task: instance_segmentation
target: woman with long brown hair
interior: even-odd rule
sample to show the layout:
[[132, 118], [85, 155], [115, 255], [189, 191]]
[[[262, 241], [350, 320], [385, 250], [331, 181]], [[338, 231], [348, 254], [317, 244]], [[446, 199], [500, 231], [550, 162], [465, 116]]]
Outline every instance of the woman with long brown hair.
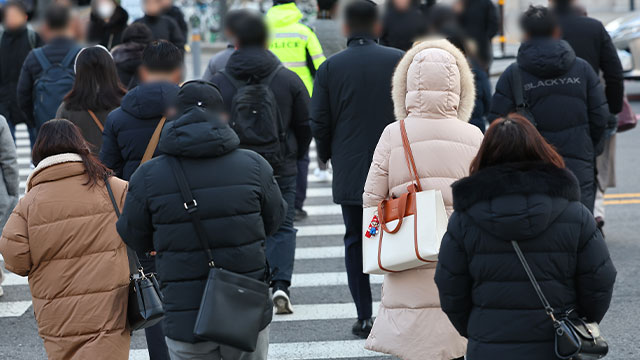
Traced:
[[[52, 120], [42, 126], [33, 149], [33, 161], [36, 167], [27, 182], [27, 193], [20, 201], [7, 222], [0, 240], [0, 248], [7, 270], [22, 276], [28, 276], [36, 320], [49, 359], [59, 360], [80, 359], [128, 359], [130, 337], [126, 322], [129, 275], [126, 247], [116, 232], [116, 215], [104, 181], [112, 173], [92, 155], [78, 128], [67, 120]], [[120, 208], [124, 203], [128, 183], [112, 177], [109, 181]]]
[[453, 184], [454, 213], [450, 219], [447, 233], [442, 242], [435, 278], [439, 291], [442, 308], [460, 334], [468, 338], [467, 359], [474, 360], [513, 359], [524, 360], [557, 359], [554, 349], [554, 326], [539, 299], [511, 242], [515, 241], [524, 254], [540, 287], [558, 316], [567, 313], [585, 318], [589, 322], [600, 322], [607, 311], [611, 300], [616, 271], [603, 238], [590, 212], [580, 201], [580, 188], [574, 175], [566, 169], [562, 157], [549, 145], [528, 120], [517, 114], [512, 114], [505, 118], [496, 120], [487, 131], [482, 145], [470, 168], [470, 176]]

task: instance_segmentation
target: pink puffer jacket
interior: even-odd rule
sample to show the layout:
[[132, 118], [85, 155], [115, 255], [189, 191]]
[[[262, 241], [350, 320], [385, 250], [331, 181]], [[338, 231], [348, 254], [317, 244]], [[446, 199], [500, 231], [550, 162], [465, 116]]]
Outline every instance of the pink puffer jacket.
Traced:
[[[406, 54], [398, 66], [393, 78], [393, 98], [397, 120], [404, 119], [423, 190], [437, 189], [441, 191], [449, 214], [453, 211], [451, 183], [468, 175], [469, 165], [479, 149], [483, 136], [479, 129], [467, 123], [472, 113], [475, 101], [475, 91], [473, 75], [463, 54], [446, 40], [426, 40], [415, 45]], [[466, 349], [466, 340], [459, 335], [440, 308], [438, 292], [434, 281], [435, 265], [426, 265], [421, 268], [384, 276], [382, 303], [372, 331], [366, 343], [368, 349], [394, 355], [406, 360], [429, 360], [452, 359], [464, 356]], [[377, 206], [380, 201], [403, 194], [412, 180], [405, 160], [399, 125], [397, 121], [387, 126], [379, 140], [369, 172], [363, 197], [365, 207]]]

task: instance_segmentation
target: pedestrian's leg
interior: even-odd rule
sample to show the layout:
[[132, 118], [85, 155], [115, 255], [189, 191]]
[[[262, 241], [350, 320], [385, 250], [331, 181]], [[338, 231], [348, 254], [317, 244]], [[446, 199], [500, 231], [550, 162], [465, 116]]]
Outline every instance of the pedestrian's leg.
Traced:
[[16, 130], [15, 125], [7, 119], [7, 120], [11, 134], [15, 143], [16, 140], [16, 138], [15, 134]]
[[345, 246], [345, 262], [349, 287], [357, 309], [358, 319], [361, 322], [371, 319], [372, 315], [372, 297], [371, 293], [369, 275], [363, 273], [362, 254], [362, 208], [359, 206], [351, 206], [343, 205], [342, 208], [343, 217], [346, 229], [344, 240]]
[[303, 210], [304, 201], [306, 200], [306, 195], [308, 183], [308, 173], [310, 161], [308, 151], [304, 158], [297, 162], [297, 179], [295, 201], [296, 216], [296, 220], [300, 220], [306, 217], [306, 214]]
[[254, 352], [245, 352], [237, 350], [237, 349], [225, 346], [221, 346], [220, 352], [223, 360], [267, 360], [268, 356], [269, 340], [269, 326], [268, 326], [260, 332], [258, 338], [256, 349]]
[[171, 360], [221, 360], [226, 358], [221, 357], [220, 348], [218, 344], [211, 342], [201, 342], [193, 344], [174, 340], [167, 337], [165, 340], [167, 344]]
[[278, 314], [287, 314], [293, 311], [289, 297], [289, 288], [293, 272], [296, 242], [296, 230], [293, 226], [295, 214], [296, 176], [290, 176], [288, 177], [282, 177], [277, 179], [282, 195], [287, 204], [287, 212], [285, 220], [277, 233], [267, 239], [266, 244], [266, 253], [272, 273], [273, 300]]
[[162, 328], [162, 324], [160, 323], [148, 328], [145, 328], [145, 333], [146, 339], [149, 355], [150, 360], [168, 360], [170, 359], [167, 345]]
[[38, 132], [38, 130], [34, 128], [28, 127], [28, 131], [30, 142], [31, 150], [33, 150], [33, 147], [37, 138]]

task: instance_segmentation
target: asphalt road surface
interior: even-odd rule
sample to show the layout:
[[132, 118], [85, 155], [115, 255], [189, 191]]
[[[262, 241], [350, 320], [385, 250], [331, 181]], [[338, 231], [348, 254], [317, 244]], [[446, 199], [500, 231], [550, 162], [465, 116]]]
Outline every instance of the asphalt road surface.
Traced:
[[[298, 231], [298, 242], [292, 292], [295, 314], [287, 316], [275, 316], [271, 329], [269, 359], [392, 359], [363, 349], [363, 342], [351, 335], [350, 329], [356, 315], [346, 283], [342, 243], [343, 225], [339, 207], [332, 203], [330, 183], [320, 183], [311, 175], [306, 206], [310, 218], [296, 224]], [[640, 283], [637, 278], [640, 271], [640, 182], [640, 129], [618, 135], [617, 162], [618, 187], [609, 191], [607, 201], [606, 236], [618, 273], [612, 306], [602, 325], [603, 332], [610, 343], [611, 351], [607, 359], [616, 360], [639, 359], [640, 345], [636, 338], [640, 316]], [[27, 279], [5, 273], [4, 296], [0, 298], [0, 359], [21, 360], [33, 360], [46, 359], [33, 314]], [[18, 133], [18, 146], [22, 187], [30, 170], [28, 135], [22, 128]], [[136, 332], [132, 339], [130, 359], [148, 359], [143, 332]], [[374, 301], [380, 301], [380, 277], [372, 277]], [[315, 154], [313, 150], [310, 175], [315, 167]], [[633, 105], [640, 114], [640, 102]]]

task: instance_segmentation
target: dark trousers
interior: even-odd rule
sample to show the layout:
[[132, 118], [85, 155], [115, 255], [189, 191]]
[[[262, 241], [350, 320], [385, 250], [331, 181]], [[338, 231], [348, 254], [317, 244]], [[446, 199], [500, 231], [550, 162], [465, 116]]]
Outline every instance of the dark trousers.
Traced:
[[344, 238], [345, 250], [345, 262], [349, 287], [352, 296], [356, 306], [359, 320], [365, 320], [372, 317], [372, 298], [369, 277], [369, 275], [363, 273], [362, 250], [362, 230], [363, 214], [362, 206], [342, 205], [342, 212], [346, 230]]
[[[168, 349], [162, 327], [162, 322], [161, 322], [153, 326], [145, 329], [145, 334], [149, 355], [150, 360], [170, 360]], [[145, 254], [138, 253], [139, 260], [144, 269], [145, 273], [156, 272], [155, 263], [155, 259], [152, 257]]]
[[297, 161], [297, 177], [296, 190], [295, 205], [295, 209], [302, 209], [306, 198], [307, 189], [308, 185], [308, 179], [309, 167], [310, 161], [309, 154], [308, 151], [304, 158]]
[[[34, 144], [37, 137], [37, 130], [33, 128], [29, 127], [28, 126], [28, 131], [30, 142], [31, 149], [33, 149]], [[8, 123], [10, 130], [12, 136], [14, 140], [14, 143], [16, 140], [16, 135], [15, 137], [16, 130], [15, 125], [8, 121]]]
[[266, 240], [266, 254], [272, 273], [272, 281], [283, 281], [290, 284], [293, 272], [296, 243], [296, 235], [297, 231], [294, 226], [295, 209], [293, 205], [295, 199], [296, 185], [296, 176], [288, 176], [276, 178], [283, 198], [287, 203], [287, 211], [285, 220], [277, 232]]

